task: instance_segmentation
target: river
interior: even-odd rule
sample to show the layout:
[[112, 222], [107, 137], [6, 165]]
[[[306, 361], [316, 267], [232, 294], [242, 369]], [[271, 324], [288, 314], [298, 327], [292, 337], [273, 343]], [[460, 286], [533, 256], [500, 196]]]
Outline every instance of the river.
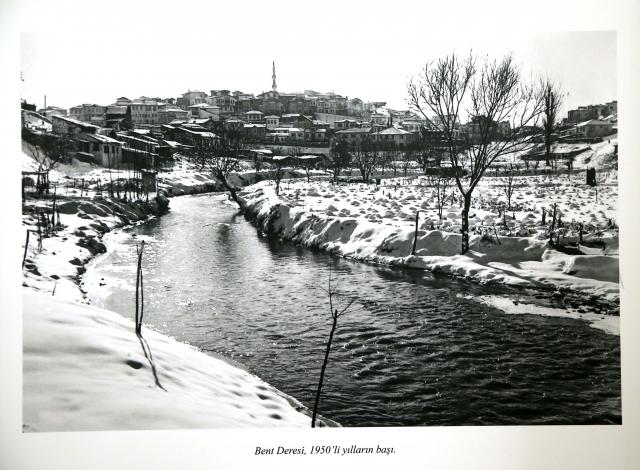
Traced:
[[353, 262], [262, 236], [219, 195], [197, 195], [171, 199], [171, 213], [125, 231], [106, 235], [108, 253], [92, 262], [83, 280], [91, 302], [132, 318], [134, 310], [135, 264], [136, 244], [145, 239], [144, 266], [145, 324], [209, 353], [226, 357], [311, 408], [330, 327], [330, 317], [326, 290], [330, 272], [341, 295], [340, 306], [355, 296], [356, 301], [339, 321], [327, 369], [319, 413], [346, 426], [580, 424], [621, 423], [620, 337], [605, 333], [578, 319], [528, 314], [510, 315], [477, 300], [482, 296], [508, 297], [548, 307], [558, 306], [525, 290], [482, 286], [420, 271], [401, 270]]

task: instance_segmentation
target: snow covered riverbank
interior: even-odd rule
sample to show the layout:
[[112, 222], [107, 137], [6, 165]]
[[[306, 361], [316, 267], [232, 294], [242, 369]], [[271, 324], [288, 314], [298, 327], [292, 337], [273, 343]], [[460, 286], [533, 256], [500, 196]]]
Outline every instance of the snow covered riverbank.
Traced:
[[161, 214], [168, 209], [168, 201], [164, 198], [154, 199], [147, 204], [143, 202], [125, 202], [107, 198], [70, 196], [72, 197], [58, 197], [56, 203], [60, 216], [60, 226], [49, 236], [43, 236], [39, 247], [37, 232], [38, 216], [40, 212], [50, 213], [53, 203], [51, 198], [44, 199], [29, 198], [23, 206], [23, 227], [31, 232], [25, 258], [23, 286], [39, 291], [47, 292], [69, 300], [83, 301], [83, 294], [78, 288], [79, 277], [84, 272], [86, 263], [97, 254], [103, 253], [106, 249], [101, 240], [103, 234], [116, 228], [136, 223]]
[[[158, 333], [144, 328], [142, 340], [135, 335], [133, 323], [115, 313], [88, 306], [78, 283], [88, 261], [106, 250], [101, 236], [116, 228], [142, 222], [165, 211], [169, 201], [162, 197], [149, 203], [123, 202], [91, 195], [82, 197], [76, 195], [59, 197], [56, 202], [60, 213], [60, 226], [51, 236], [43, 237], [41, 247], [33, 231], [27, 248], [23, 277], [23, 410], [25, 431], [59, 431], [239, 427], [310, 426], [310, 418], [305, 414], [302, 405], [247, 372]], [[51, 199], [28, 198], [23, 207], [23, 226], [28, 230], [36, 230], [38, 211], [51, 211]]]
[[[176, 167], [172, 172], [161, 172], [158, 176], [158, 184], [159, 188], [165, 190], [168, 196], [176, 196], [190, 194], [197, 194], [211, 192], [220, 192], [225, 191], [224, 185], [212, 175], [204, 171], [199, 171], [191, 167], [184, 169], [180, 169]], [[274, 171], [269, 170], [265, 170], [258, 172], [251, 170], [236, 172], [229, 175], [228, 182], [232, 185], [239, 188], [247, 186], [265, 180], [274, 179]], [[292, 170], [285, 170], [283, 173], [283, 178], [289, 178], [302, 177], [304, 172]]]
[[[351, 259], [435, 271], [468, 278], [481, 283], [501, 283], [524, 287], [577, 292], [594, 305], [601, 300], [619, 302], [618, 269], [618, 238], [615, 229], [590, 238], [604, 246], [588, 254], [569, 255], [551, 248], [539, 222], [540, 213], [536, 199], [549, 205], [549, 188], [528, 188], [516, 196], [519, 208], [509, 211], [507, 233], [491, 238], [479, 235], [472, 235], [470, 252], [460, 256], [460, 207], [453, 204], [445, 208], [445, 220], [438, 220], [426, 186], [417, 185], [407, 186], [388, 184], [380, 187], [359, 185], [335, 186], [328, 183], [293, 183], [276, 195], [273, 186], [263, 182], [244, 190], [240, 195], [247, 201], [249, 214], [261, 230], [309, 247], [319, 248]], [[615, 216], [615, 200], [618, 194], [613, 185], [600, 188], [600, 198], [596, 204], [592, 190], [578, 188], [569, 180], [554, 184], [553, 195], [566, 222], [582, 217], [596, 224], [605, 224]], [[485, 188], [486, 204], [479, 203], [473, 212], [471, 227], [490, 223], [498, 217], [489, 208], [499, 196], [492, 196], [491, 188]], [[414, 235], [415, 212], [419, 210], [423, 213], [419, 226], [415, 255], [411, 255]], [[590, 212], [571, 194], [574, 190], [588, 193]], [[565, 240], [578, 239], [568, 229]]]
[[231, 427], [310, 427], [310, 417], [300, 412], [302, 406], [254, 376], [219, 359], [211, 357], [159, 333], [143, 328], [142, 340], [134, 334], [134, 324], [116, 313], [63, 300], [58, 297], [25, 289], [23, 293], [24, 316], [23, 375], [23, 430], [28, 431], [75, 431], [141, 429], [181, 429]]

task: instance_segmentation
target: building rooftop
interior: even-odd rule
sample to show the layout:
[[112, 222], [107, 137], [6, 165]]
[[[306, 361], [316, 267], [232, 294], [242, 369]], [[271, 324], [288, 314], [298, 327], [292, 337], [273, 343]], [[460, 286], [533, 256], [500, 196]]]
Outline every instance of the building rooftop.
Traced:
[[365, 127], [361, 128], [356, 128], [344, 129], [336, 132], [336, 134], [359, 134], [368, 133], [372, 130], [371, 129], [370, 127]]
[[78, 140], [82, 141], [95, 142], [111, 144], [117, 144], [122, 145], [122, 142], [108, 136], [101, 134], [83, 134], [78, 137]]
[[56, 115], [52, 116], [52, 120], [58, 119], [66, 122], [73, 125], [84, 128], [88, 128], [96, 130], [100, 128], [99, 127], [91, 124], [73, 119], [66, 116], [61, 116]]
[[125, 114], [127, 110], [127, 106], [117, 105], [109, 105], [111, 106], [107, 106], [106, 114]]
[[405, 130], [393, 127], [389, 127], [380, 131], [374, 133], [374, 134], [379, 135], [404, 135], [409, 134], [411, 133]]
[[592, 125], [612, 125], [612, 123], [608, 121], [600, 120], [596, 119], [592, 119], [584, 122], [582, 122], [576, 125], [576, 127], [582, 127]]
[[188, 107], [191, 108], [214, 108], [219, 109], [219, 107], [218, 106], [205, 103], [197, 103], [199, 104], [195, 104]]
[[187, 113], [188, 111], [175, 107], [176, 108], [165, 108], [164, 110], [160, 109], [159, 112], [166, 112], [166, 113], [170, 112], [174, 112]]

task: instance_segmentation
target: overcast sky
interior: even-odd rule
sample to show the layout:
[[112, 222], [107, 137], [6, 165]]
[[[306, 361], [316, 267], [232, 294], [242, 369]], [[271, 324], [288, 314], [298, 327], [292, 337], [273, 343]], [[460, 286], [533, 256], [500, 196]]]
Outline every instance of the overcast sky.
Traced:
[[282, 30], [272, 33], [250, 26], [241, 28], [233, 35], [203, 32], [199, 26], [191, 30], [165, 28], [136, 30], [134, 21], [127, 30], [100, 34], [90, 31], [67, 30], [43, 33], [24, 33], [21, 38], [22, 97], [41, 107], [47, 94], [47, 104], [66, 108], [83, 103], [111, 104], [120, 96], [135, 98], [142, 96], [176, 97], [189, 89], [208, 92], [212, 89], [239, 90], [255, 94], [271, 89], [271, 60], [276, 62], [278, 91], [285, 92], [310, 90], [329, 91], [369, 101], [385, 101], [393, 108], [406, 108], [406, 84], [409, 78], [418, 74], [425, 61], [437, 58], [454, 50], [464, 53], [472, 47], [475, 52], [497, 57], [511, 51], [528, 75], [549, 76], [560, 83], [567, 94], [564, 112], [577, 106], [616, 100], [616, 36], [614, 32], [510, 33], [501, 32], [492, 36], [460, 33], [443, 40], [439, 31], [416, 31], [394, 22], [374, 30], [367, 26], [355, 24], [344, 34], [316, 28], [311, 36]]

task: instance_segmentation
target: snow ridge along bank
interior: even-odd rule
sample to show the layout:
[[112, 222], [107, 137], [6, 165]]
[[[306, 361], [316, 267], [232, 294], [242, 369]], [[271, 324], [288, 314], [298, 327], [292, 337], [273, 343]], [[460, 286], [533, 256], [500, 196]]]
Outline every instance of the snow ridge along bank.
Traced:
[[170, 203], [166, 197], [160, 196], [149, 201], [126, 202], [102, 197], [65, 197], [57, 198], [57, 208], [60, 214], [61, 227], [49, 237], [43, 237], [42, 244], [39, 250], [36, 233], [38, 212], [50, 210], [51, 201], [46, 199], [28, 199], [23, 206], [23, 228], [32, 231], [25, 258], [23, 286], [50, 293], [69, 300], [84, 301], [84, 296], [79, 287], [80, 276], [84, 273], [86, 264], [95, 256], [107, 250], [101, 240], [103, 235], [113, 229], [145, 221], [150, 217], [163, 215], [168, 209]]
[[[196, 194], [212, 192], [222, 192], [226, 191], [222, 183], [211, 174], [203, 171], [174, 169], [173, 171], [160, 173], [158, 176], [158, 186], [165, 191], [169, 197], [191, 194]], [[248, 170], [231, 173], [227, 179], [228, 183], [233, 186], [239, 188], [247, 186], [265, 180], [274, 180], [275, 171], [271, 170], [255, 171]], [[282, 171], [282, 179], [289, 178], [298, 178], [303, 176], [303, 172], [287, 169]]]
[[[547, 241], [532, 237], [500, 237], [500, 244], [495, 244], [477, 235], [471, 236], [469, 253], [460, 256], [461, 234], [439, 230], [419, 230], [415, 255], [411, 256], [414, 234], [410, 213], [399, 223], [385, 223], [381, 220], [371, 221], [364, 217], [353, 216], [338, 208], [339, 201], [326, 208], [315, 211], [299, 197], [300, 193], [275, 195], [275, 188], [266, 181], [245, 189], [241, 194], [247, 204], [247, 215], [259, 229], [268, 234], [306, 246], [316, 248], [351, 259], [382, 264], [428, 270], [467, 278], [480, 283], [499, 283], [523, 287], [575, 291], [612, 302], [619, 302], [619, 288], [617, 280], [618, 258], [600, 255], [568, 255], [554, 250]], [[340, 195], [328, 194], [312, 194], [317, 198], [326, 198], [330, 201], [337, 201]]]

